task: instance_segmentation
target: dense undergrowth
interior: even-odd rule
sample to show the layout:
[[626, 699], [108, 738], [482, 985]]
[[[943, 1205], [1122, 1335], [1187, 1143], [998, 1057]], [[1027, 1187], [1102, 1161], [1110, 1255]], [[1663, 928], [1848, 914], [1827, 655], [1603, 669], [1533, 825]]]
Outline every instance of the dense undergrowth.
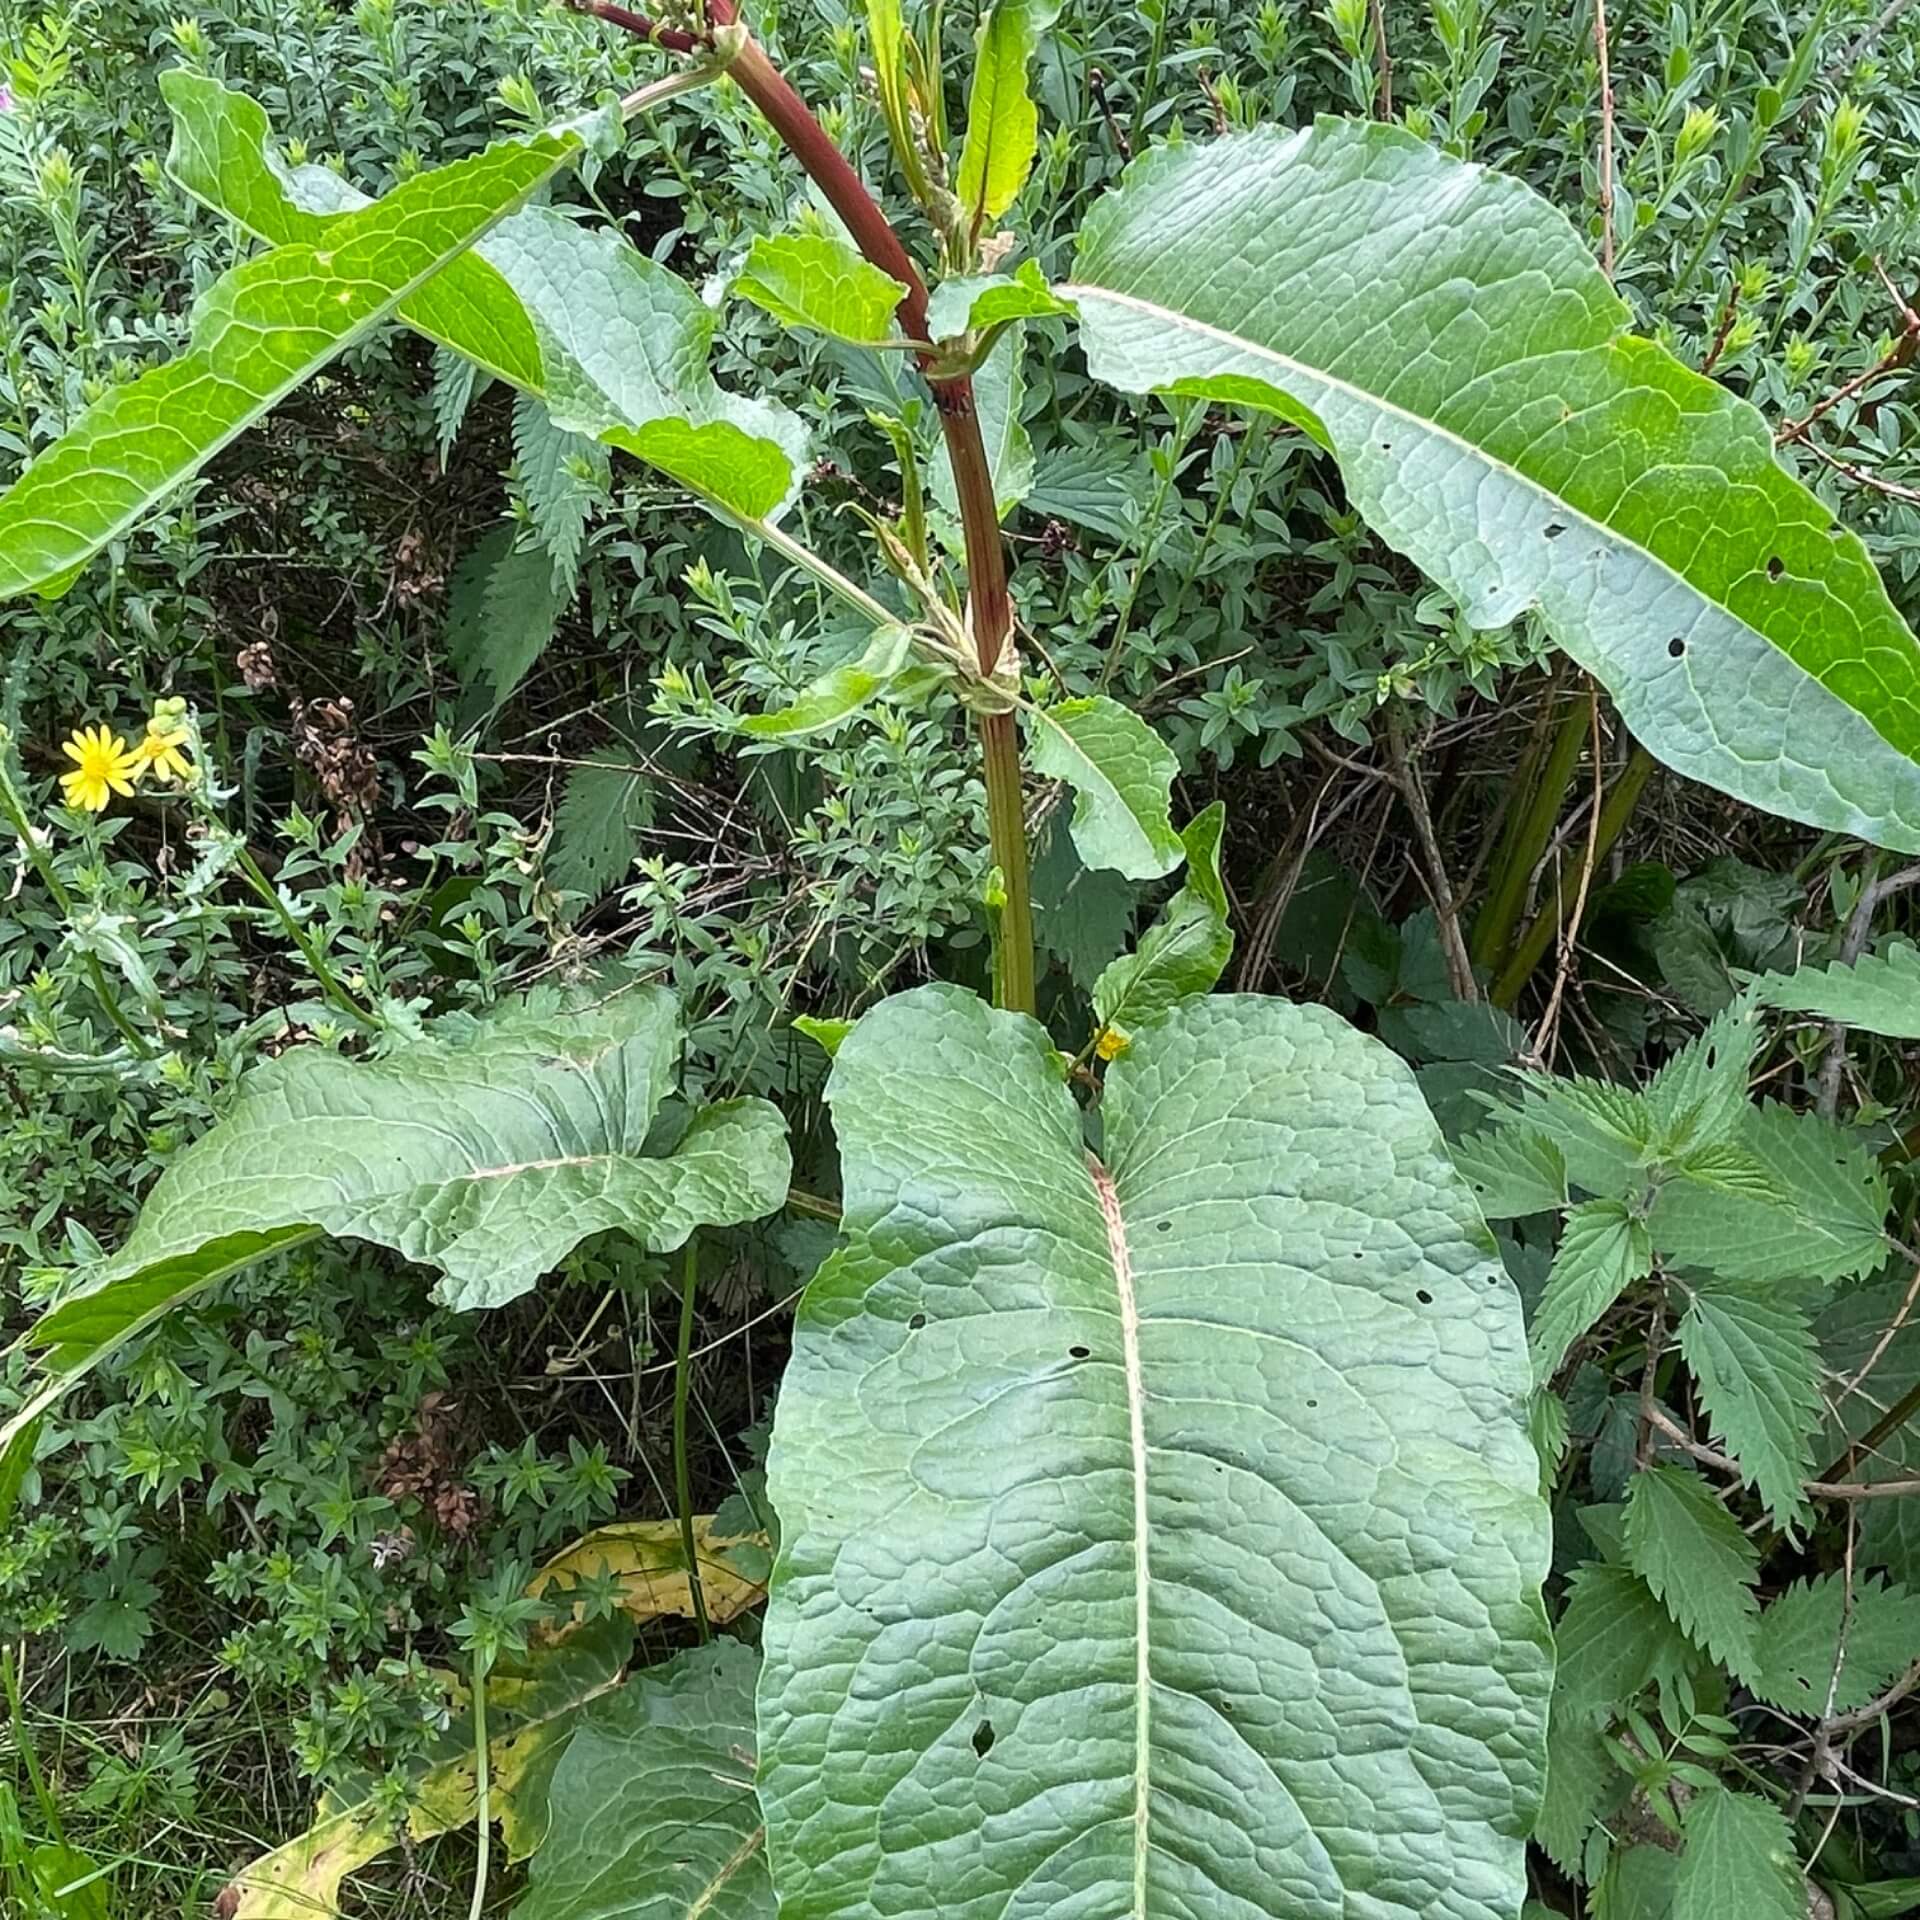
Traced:
[[[357, 1242], [302, 1245], [142, 1334], [47, 1420], [0, 1549], [10, 1733], [0, 1754], [0, 1886], [23, 1915], [211, 1915], [236, 1869], [307, 1828], [317, 1791], [412, 1805], [473, 1663], [511, 1662], [546, 1619], [534, 1575], [581, 1534], [616, 1519], [672, 1520], [675, 1413], [687, 1421], [694, 1507], [731, 1537], [772, 1529], [762, 1469], [793, 1299], [833, 1244], [837, 1169], [821, 1049], [792, 1019], [844, 1020], [923, 980], [992, 981], [986, 805], [954, 704], [888, 707], [806, 751], [742, 731], [865, 643], [840, 606], [666, 482], [397, 326], [356, 347], [56, 600], [0, 602], [6, 897], [0, 937], [0, 1297], [11, 1334], [126, 1238], [143, 1196], [260, 1062], [306, 1046], [386, 1058], [446, 1014], [577, 1004], [639, 981], [671, 986], [684, 1008], [686, 1100], [765, 1097], [788, 1116], [802, 1205], [759, 1225], [705, 1232], [690, 1323], [681, 1264], [606, 1235], [571, 1251], [549, 1284], [482, 1315], [434, 1304], [423, 1273]], [[1351, 508], [1334, 463], [1297, 427], [1202, 400], [1131, 400], [1092, 380], [1068, 320], [1042, 316], [991, 400], [1026, 670], [1133, 707], [1177, 755], [1177, 819], [1223, 801], [1232, 986], [1329, 1003], [1406, 1056], [1475, 1183], [1533, 1322], [1563, 1687], [1532, 1892], [1556, 1913], [1732, 1915], [1674, 1879], [1690, 1802], [1729, 1785], [1746, 1832], [1705, 1828], [1765, 1916], [1794, 1912], [1789, 1843], [1833, 1912], [1892, 1917], [1920, 1901], [1920, 1709], [1896, 1687], [1920, 1645], [1920, 1493], [1822, 1498], [1801, 1489], [1918, 1472], [1914, 1065], [1898, 1019], [1748, 982], [1878, 955], [1908, 1000], [1916, 875], [1894, 855], [1763, 815], [1653, 765], [1531, 617], [1481, 633]], [[1616, 11], [1605, 109], [1590, 8], [1558, 4], [1074, 3], [1032, 63], [1041, 144], [1018, 214], [1027, 254], [1055, 282], [1093, 203], [1149, 145], [1331, 113], [1375, 115], [1530, 184], [1576, 220], [1649, 336], [1759, 407], [1786, 463], [1864, 539], [1906, 620], [1920, 619], [1920, 9], [1728, 0]], [[176, 347], [235, 238], [166, 173], [165, 69], [212, 76], [260, 101], [285, 149], [375, 192], [658, 76], [657, 50], [539, 4], [75, 4], [40, 13], [0, 0], [0, 477], [10, 478], [112, 384]], [[566, 192], [716, 300], [715, 376], [804, 417], [816, 454], [791, 530], [856, 576], [908, 468], [928, 464], [933, 551], [960, 542], [933, 409], [898, 355], [821, 340], [718, 292], [756, 236], [825, 224], [755, 108], [726, 83], [640, 117]], [[1107, 1055], [1080, 1002], [1174, 889], [1082, 864], [1060, 792], [1030, 784], [1041, 1012], [1065, 1056]], [[889, 165], [862, 10], [800, 0], [755, 22], [869, 182]], [[349, 1911], [430, 1917], [468, 1910], [472, 1822], [432, 1819], [352, 1880]], [[134, 779], [98, 813], [57, 808], [64, 739], [97, 723], [136, 743], [171, 698], [192, 780]], [[688, 1642], [687, 1600], [633, 1601], [645, 1657]], [[1712, 1121], [1674, 1133], [1673, 1087], [1691, 1073], [1717, 1087]], [[975, 20], [946, 20], [956, 112]], [[0, 1409], [26, 1398], [28, 1355], [0, 1360]], [[504, 1867], [475, 1911], [510, 1912], [525, 1881]]]

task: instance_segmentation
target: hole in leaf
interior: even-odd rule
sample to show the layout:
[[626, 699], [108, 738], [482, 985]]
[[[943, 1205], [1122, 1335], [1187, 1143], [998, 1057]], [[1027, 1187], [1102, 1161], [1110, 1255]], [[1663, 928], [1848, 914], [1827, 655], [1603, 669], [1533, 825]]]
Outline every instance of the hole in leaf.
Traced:
[[1678, 636], [1670, 639], [1667, 646], [1667, 652], [1671, 658], [1678, 659], [1684, 656], [1686, 649], [1686, 642]]
[[1304, 1403], [1305, 1407], [1310, 1410], [1317, 1408], [1319, 1404], [1318, 1400], [1313, 1398], [1308, 1398]]
[[1157, 1231], [1164, 1233], [1170, 1231], [1172, 1227], [1171, 1221], [1163, 1219], [1157, 1223]]
[[919, 1330], [927, 1324], [927, 1315], [923, 1312], [917, 1312], [910, 1317], [907, 1324], [910, 1330]]
[[1708, 1070], [1713, 1070], [1717, 1064], [1717, 1048], [1710, 1045], [1705, 1056], [1705, 1064]]
[[1550, 522], [1543, 529], [1543, 537], [1549, 540], [1557, 539], [1567, 530], [1562, 523]]
[[1433, 1296], [1429, 1290], [1422, 1288], [1416, 1290], [1416, 1300], [1423, 1305], [1432, 1304]]
[[1069, 1348], [1069, 1356], [1075, 1359], [1085, 1359], [1090, 1357], [1090, 1349], [1084, 1345], [1076, 1345]]
[[977, 1756], [984, 1758], [990, 1752], [995, 1740], [995, 1733], [990, 1721], [982, 1720], [975, 1729], [971, 1738], [971, 1743]]
[[1766, 570], [1770, 580], [1778, 581], [1784, 575], [1785, 567], [1782, 557], [1776, 554], [1770, 556], [1766, 564]]

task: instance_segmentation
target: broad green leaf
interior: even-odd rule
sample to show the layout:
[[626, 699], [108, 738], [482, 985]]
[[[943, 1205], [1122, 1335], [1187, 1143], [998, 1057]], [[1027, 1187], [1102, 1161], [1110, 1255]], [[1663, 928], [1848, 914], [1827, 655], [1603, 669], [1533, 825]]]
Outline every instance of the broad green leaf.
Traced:
[[1781, 1807], [1757, 1795], [1721, 1789], [1698, 1792], [1683, 1814], [1684, 1845], [1673, 1881], [1671, 1920], [1806, 1920], [1809, 1910], [1807, 1886], [1795, 1855], [1792, 1829]]
[[497, 145], [480, 155], [413, 177], [379, 201], [328, 224], [320, 243], [280, 246], [223, 274], [197, 299], [187, 350], [102, 397], [0, 497], [0, 596], [58, 589], [107, 544], [126, 532], [285, 396], [390, 315], [399, 304], [516, 208], [579, 151], [579, 139], [546, 137]]
[[1523, 1125], [1508, 1124], [1469, 1134], [1452, 1143], [1450, 1151], [1456, 1166], [1471, 1187], [1483, 1214], [1490, 1220], [1518, 1218], [1563, 1208], [1568, 1204], [1567, 1167], [1558, 1145]]
[[1327, 120], [1292, 134], [1266, 130], [1149, 154], [1087, 223], [1065, 297], [1075, 301], [1092, 373], [1125, 391], [1175, 391], [1268, 410], [1304, 429], [1337, 455], [1351, 504], [1458, 602], [1476, 627], [1500, 628], [1534, 607], [1556, 642], [1602, 682], [1638, 739], [1676, 770], [1771, 812], [1909, 851], [1920, 847], [1920, 647], [1894, 609], [1862, 543], [1775, 460], [1767, 423], [1749, 403], [1626, 331], [1630, 314], [1567, 219], [1515, 177], [1458, 162], [1391, 126]]
[[1572, 1344], [1589, 1330], [1626, 1289], [1652, 1272], [1652, 1251], [1644, 1223], [1617, 1200], [1590, 1200], [1569, 1210], [1545, 1288], [1529, 1332], [1537, 1379], [1544, 1384], [1557, 1372]]
[[1764, 975], [1753, 991], [1764, 1005], [1843, 1023], [1857, 1029], [1895, 1039], [1920, 1040], [1920, 949], [1906, 941], [1894, 941], [1882, 952], [1866, 955], [1851, 966], [1842, 964]]
[[[544, 401], [555, 426], [634, 453], [687, 486], [730, 518], [752, 522], [774, 519], [791, 503], [808, 462], [807, 435], [797, 417], [769, 402], [722, 391], [707, 367], [719, 315], [677, 276], [612, 233], [583, 226], [553, 207], [532, 207], [501, 224], [448, 281], [432, 280], [398, 310], [400, 319]], [[287, 169], [273, 154], [268, 121], [257, 104], [202, 75], [170, 73], [163, 83], [177, 126], [170, 166], [186, 191], [272, 243], [331, 241], [340, 212], [367, 204], [357, 190], [322, 168]]]
[[[46, 1314], [30, 1334], [63, 1384], [183, 1300], [270, 1253], [324, 1232], [367, 1240], [439, 1269], [438, 1298], [459, 1309], [499, 1304], [524, 1292], [590, 1233], [620, 1229], [657, 1253], [677, 1248], [697, 1226], [759, 1219], [783, 1203], [790, 1171], [783, 1120], [766, 1101], [737, 1098], [697, 1111], [673, 1141], [654, 1134], [681, 1044], [677, 1008], [663, 989], [639, 989], [578, 1015], [516, 1007], [488, 1021], [446, 1020], [437, 1034], [372, 1061], [352, 1061], [317, 1047], [295, 1048], [250, 1075], [231, 1113], [178, 1157], [155, 1185], [125, 1246], [74, 1295]], [[30, 1401], [0, 1432], [9, 1445], [38, 1407]]]
[[1870, 1576], [1856, 1577], [1850, 1587], [1845, 1574], [1833, 1573], [1793, 1584], [1766, 1609], [1759, 1621], [1753, 1670], [1743, 1676], [1756, 1696], [1790, 1713], [1819, 1718], [1827, 1712], [1831, 1687], [1833, 1711], [1844, 1712], [1864, 1706], [1905, 1670], [1920, 1651], [1920, 1597], [1897, 1584], [1887, 1585]]
[[1812, 1336], [1805, 1317], [1792, 1303], [1716, 1282], [1695, 1291], [1679, 1328], [1679, 1341], [1719, 1445], [1740, 1463], [1746, 1483], [1757, 1488], [1779, 1525], [1797, 1526], [1808, 1512], [1802, 1485], [1812, 1466], [1810, 1443], [1821, 1409]]
[[1553, 1713], [1590, 1726], [1606, 1723], [1684, 1652], [1685, 1642], [1679, 1629], [1641, 1578], [1627, 1567], [1591, 1562], [1578, 1568], [1569, 1579], [1567, 1604], [1555, 1629], [1558, 1665], [1553, 1695]]
[[762, 1803], [787, 1920], [938, 1914], [950, 1920], [1261, 1914], [1340, 1914], [1363, 1885], [1376, 1920], [1510, 1916], [1523, 1892], [1523, 1842], [1539, 1787], [1548, 1673], [1536, 1591], [1549, 1544], [1523, 1412], [1529, 1379], [1515, 1297], [1405, 1065], [1322, 1008], [1235, 995], [1188, 999], [1142, 1032], [1105, 1078], [1102, 1159], [1086, 1155], [1081, 1115], [1041, 1026], [942, 985], [883, 1002], [842, 1045], [828, 1087], [845, 1179], [844, 1242], [802, 1300], [767, 1471], [784, 1532], [767, 1615], [760, 1709]]
[[776, 1909], [754, 1784], [754, 1689], [760, 1657], [738, 1641], [720, 1639], [641, 1672], [585, 1716], [554, 1770], [550, 1787], [551, 1831], [532, 1861], [529, 1889], [513, 1910], [513, 1920], [773, 1920]]
[[1170, 788], [1179, 764], [1174, 754], [1136, 713], [1105, 696], [1093, 696], [1029, 710], [1030, 761], [1039, 776], [1066, 782], [1076, 797], [1070, 826], [1075, 846], [1089, 868], [1111, 868], [1131, 879], [1157, 878], [1177, 868], [1186, 854], [1170, 816]]
[[929, 299], [929, 329], [935, 343], [950, 340], [966, 332], [987, 333], [1020, 319], [1069, 314], [1074, 310], [1048, 287], [1035, 261], [1022, 261], [1011, 274], [956, 276], [940, 282]]
[[915, 127], [915, 114], [910, 101], [909, 40], [903, 16], [902, 0], [865, 0], [875, 84], [897, 159], [915, 200], [925, 203], [930, 187]]
[[[72, 1846], [59, 1842], [44, 1842], [32, 1848], [23, 1863], [30, 1877], [30, 1884], [45, 1904], [46, 1920], [112, 1920], [109, 1898], [113, 1883], [113, 1867], [100, 1864]], [[8, 1855], [12, 1863], [21, 1864], [18, 1853]]]
[[1040, 40], [1060, 14], [1060, 0], [997, 0], [984, 18], [978, 36], [964, 143], [956, 181], [957, 195], [976, 233], [1008, 211], [1025, 183], [1037, 150], [1038, 114], [1027, 87], [1027, 68]]
[[489, 533], [456, 565], [449, 586], [447, 623], [444, 638], [448, 659], [465, 692], [459, 723], [464, 731], [494, 713], [510, 696], [553, 638], [562, 601], [554, 590], [552, 561], [544, 551], [516, 549], [514, 527], [508, 522]]
[[831, 1058], [836, 1056], [840, 1046], [856, 1024], [853, 1020], [841, 1018], [826, 1018], [807, 1015], [796, 1015], [792, 1021], [793, 1028], [811, 1039]]
[[739, 731], [754, 738], [781, 740], [801, 737], [829, 729], [863, 709], [879, 696], [908, 660], [912, 635], [903, 627], [890, 626], [877, 629], [859, 660], [834, 668], [804, 689], [790, 705], [775, 712], [742, 717]]
[[1827, 1281], [1870, 1273], [1886, 1258], [1885, 1222], [1890, 1202], [1885, 1177], [1873, 1155], [1852, 1136], [1818, 1114], [1772, 1101], [1739, 1116], [1733, 1140], [1773, 1184], [1773, 1200], [1749, 1191], [1729, 1191], [1727, 1182], [1683, 1177], [1663, 1184], [1648, 1223], [1655, 1245], [1668, 1259], [1742, 1282]]
[[[235, 1920], [325, 1920], [342, 1912], [342, 1887], [352, 1876], [401, 1844], [417, 1844], [475, 1821], [474, 1728], [464, 1711], [409, 1780], [411, 1811], [397, 1818], [384, 1786], [359, 1795], [325, 1797], [309, 1830], [245, 1868], [230, 1886], [220, 1911]], [[590, 1705], [618, 1687], [633, 1628], [623, 1618], [596, 1624], [553, 1645], [503, 1657], [488, 1682], [488, 1716], [491, 1806], [514, 1860], [534, 1852], [549, 1835], [549, 1792], [556, 1765]]]
[[1187, 858], [1184, 884], [1130, 954], [1116, 959], [1101, 974], [1093, 993], [1096, 1016], [1103, 1030], [1121, 1039], [1180, 1000], [1211, 991], [1231, 958], [1234, 941], [1219, 864], [1226, 809], [1224, 802], [1215, 801], [1180, 834]]
[[876, 345], [900, 339], [894, 311], [908, 290], [838, 237], [820, 231], [754, 237], [744, 264], [732, 283], [732, 292], [756, 304], [787, 326], [807, 328], [858, 345]]
[[1031, 870], [1036, 939], [1040, 947], [1064, 965], [1077, 988], [1090, 995], [1103, 969], [1124, 951], [1131, 936], [1140, 887], [1108, 869], [1088, 868], [1074, 845], [1065, 810], [1057, 808], [1045, 826]]
[[1659, 1464], [1636, 1473], [1630, 1486], [1625, 1521], [1630, 1563], [1690, 1638], [1735, 1673], [1744, 1673], [1752, 1660], [1758, 1603], [1752, 1587], [1758, 1572], [1758, 1551], [1701, 1476], [1689, 1467]]

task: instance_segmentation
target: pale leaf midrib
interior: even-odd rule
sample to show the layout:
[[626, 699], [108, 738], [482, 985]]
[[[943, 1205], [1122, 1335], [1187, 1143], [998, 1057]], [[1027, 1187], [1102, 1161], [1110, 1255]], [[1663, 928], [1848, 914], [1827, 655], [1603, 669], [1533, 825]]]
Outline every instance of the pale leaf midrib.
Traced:
[[[1442, 440], [1564, 512], [1607, 541], [1634, 554], [1659, 571], [1700, 604], [1711, 607], [1799, 668], [1824, 694], [1868, 722], [1881, 739], [1887, 740], [1872, 716], [1839, 695], [1768, 634], [1693, 583], [1670, 562], [1480, 445], [1425, 415], [1418, 414], [1362, 386], [1253, 339], [1145, 299], [1093, 283], [1068, 282], [1053, 289], [1061, 298], [1073, 301], [1088, 297], [1109, 301], [1167, 325], [1217, 341], [1239, 353], [1271, 361], [1275, 366], [1321, 382], [1348, 397]], [[1694, 675], [1690, 659], [1681, 663], [1690, 683]]]
[[1133, 1920], [1146, 1920], [1151, 1794], [1151, 1728], [1150, 1567], [1147, 1488], [1147, 1450], [1144, 1420], [1144, 1388], [1139, 1348], [1139, 1319], [1129, 1243], [1113, 1177], [1098, 1159], [1088, 1154], [1087, 1163], [1102, 1216], [1118, 1300], [1123, 1344], [1123, 1370], [1127, 1391], [1133, 1508], [1135, 1591], [1135, 1742], [1132, 1903]]

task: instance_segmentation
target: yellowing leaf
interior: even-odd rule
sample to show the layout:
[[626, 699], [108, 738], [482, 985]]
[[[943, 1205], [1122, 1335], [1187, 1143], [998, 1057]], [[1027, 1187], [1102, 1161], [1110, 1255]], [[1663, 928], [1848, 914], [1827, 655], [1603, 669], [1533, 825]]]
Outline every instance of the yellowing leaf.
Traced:
[[[463, 1715], [440, 1741], [414, 1786], [413, 1805], [404, 1821], [391, 1819], [372, 1796], [349, 1805], [323, 1800], [319, 1816], [306, 1832], [243, 1869], [230, 1887], [230, 1920], [323, 1920], [340, 1914], [345, 1880], [400, 1844], [403, 1833], [415, 1844], [474, 1821], [476, 1810], [472, 1723]], [[547, 1829], [547, 1784], [584, 1708], [621, 1685], [631, 1626], [623, 1620], [598, 1625], [497, 1669], [488, 1688], [489, 1726], [499, 1728], [489, 1742], [490, 1800], [513, 1859], [523, 1858], [538, 1847]]]
[[[678, 1519], [623, 1522], [599, 1529], [571, 1545], [540, 1569], [528, 1590], [539, 1595], [582, 1579], [616, 1576], [621, 1583], [620, 1603], [628, 1618], [642, 1624], [664, 1616], [688, 1618], [694, 1615]], [[728, 1549], [743, 1545], [766, 1551], [769, 1544], [764, 1535], [729, 1535], [718, 1532], [714, 1515], [701, 1515], [693, 1521], [704, 1598], [709, 1620], [723, 1625], [761, 1602], [766, 1586], [733, 1564]]]

